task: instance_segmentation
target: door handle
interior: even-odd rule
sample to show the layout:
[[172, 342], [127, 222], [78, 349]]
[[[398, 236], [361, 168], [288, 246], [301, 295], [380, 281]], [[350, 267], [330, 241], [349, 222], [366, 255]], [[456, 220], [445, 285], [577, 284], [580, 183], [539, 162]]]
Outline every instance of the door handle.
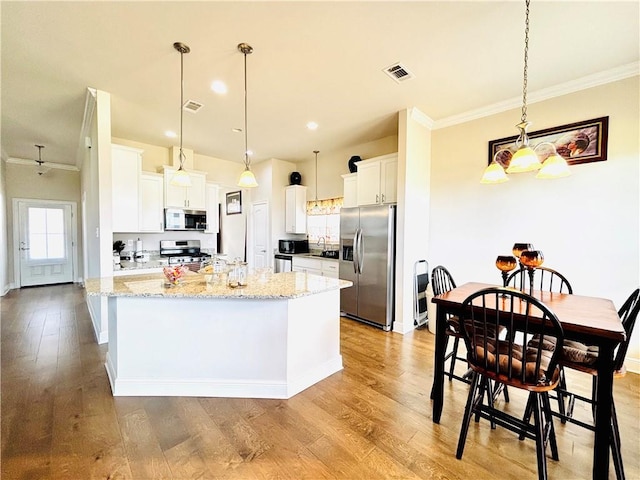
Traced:
[[352, 261], [355, 275], [356, 274], [358, 273], [357, 265], [358, 267], [358, 257], [357, 253], [358, 237], [358, 229], [356, 229], [353, 240], [352, 249]]
[[26, 251], [24, 250], [30, 250], [30, 248], [28, 247], [20, 247], [20, 250]]

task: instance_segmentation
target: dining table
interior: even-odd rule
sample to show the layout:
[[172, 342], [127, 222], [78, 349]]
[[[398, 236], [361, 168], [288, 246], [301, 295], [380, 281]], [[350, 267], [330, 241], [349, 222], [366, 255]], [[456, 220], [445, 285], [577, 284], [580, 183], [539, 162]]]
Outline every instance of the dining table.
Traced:
[[[613, 400], [614, 352], [618, 344], [625, 340], [626, 333], [613, 302], [609, 299], [563, 293], [534, 290], [529, 292], [532, 296], [541, 301], [555, 313], [563, 328], [565, 338], [579, 341], [599, 348], [598, 359], [596, 363], [598, 377], [596, 397], [598, 406], [596, 410], [592, 478], [597, 479], [608, 478], [612, 404]], [[446, 350], [446, 319], [448, 315], [462, 315], [463, 302], [471, 294], [484, 288], [502, 286], [475, 282], [469, 282], [447, 292], [433, 297], [432, 302], [436, 304], [436, 325], [434, 379], [431, 394], [433, 402], [433, 421], [439, 424], [443, 407], [444, 385], [444, 365]]]

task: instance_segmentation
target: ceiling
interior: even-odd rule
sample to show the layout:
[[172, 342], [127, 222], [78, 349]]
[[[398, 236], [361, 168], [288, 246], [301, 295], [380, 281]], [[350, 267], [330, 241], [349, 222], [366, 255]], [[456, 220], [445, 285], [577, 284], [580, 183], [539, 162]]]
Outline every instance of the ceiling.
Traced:
[[[205, 104], [198, 113], [184, 112], [183, 144], [199, 154], [241, 162], [244, 154], [244, 135], [231, 130], [243, 127], [244, 101], [243, 57], [236, 45], [247, 42], [255, 49], [248, 57], [248, 135], [254, 163], [271, 157], [292, 161], [311, 160], [314, 150], [329, 152], [397, 133], [397, 111], [415, 106], [435, 122], [436, 128], [472, 112], [490, 111], [497, 106], [517, 108], [522, 96], [525, 2], [458, 1], [254, 2], [233, 1], [211, 2], [17, 2], [1, 1], [1, 145], [3, 158], [37, 159], [35, 144], [45, 145], [41, 158], [48, 162], [76, 165], [87, 87], [111, 93], [112, 136], [160, 146], [178, 145], [178, 140], [165, 137], [165, 130], [180, 131], [180, 55], [172, 46], [177, 40], [188, 45], [192, 52], [184, 56], [184, 97]], [[579, 85], [582, 78], [607, 78], [603, 72], [637, 72], [639, 56], [639, 3], [635, 1], [535, 1], [531, 4], [528, 85], [530, 102], [538, 91], [551, 91], [559, 85]], [[383, 70], [400, 61], [415, 77], [397, 84]], [[226, 81], [229, 93], [220, 96], [209, 89], [212, 80]], [[305, 125], [313, 119], [320, 127], [310, 132]]]

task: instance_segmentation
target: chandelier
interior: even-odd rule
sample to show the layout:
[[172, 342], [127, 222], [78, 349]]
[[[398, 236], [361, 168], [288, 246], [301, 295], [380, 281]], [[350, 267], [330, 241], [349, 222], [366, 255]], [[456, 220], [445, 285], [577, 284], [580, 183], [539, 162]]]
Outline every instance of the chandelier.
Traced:
[[[543, 142], [531, 148], [527, 131], [532, 122], [527, 122], [527, 100], [528, 66], [529, 22], [529, 12], [530, 0], [525, 0], [526, 4], [525, 33], [524, 62], [522, 98], [521, 118], [520, 123], [515, 126], [520, 131], [515, 144], [516, 150], [511, 156], [511, 151], [507, 149], [498, 150], [494, 155], [491, 164], [486, 168], [480, 183], [487, 184], [502, 183], [507, 181], [507, 173], [518, 173], [534, 171], [538, 171], [536, 178], [558, 178], [570, 175], [568, 165], [565, 159], [557, 153], [555, 146], [549, 142]], [[539, 155], [545, 157], [544, 163], [540, 162]], [[507, 164], [506, 173], [501, 163]]]

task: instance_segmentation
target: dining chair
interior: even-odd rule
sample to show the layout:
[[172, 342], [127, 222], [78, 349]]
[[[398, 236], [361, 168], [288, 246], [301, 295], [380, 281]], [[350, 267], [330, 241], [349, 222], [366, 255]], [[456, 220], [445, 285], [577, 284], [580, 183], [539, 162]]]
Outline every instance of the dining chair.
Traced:
[[[571, 285], [564, 275], [553, 269], [545, 267], [538, 267], [532, 270], [534, 275], [533, 284], [533, 288], [542, 291], [565, 293], [572, 294], [573, 292]], [[504, 286], [510, 286], [524, 291], [530, 284], [530, 270], [525, 267], [521, 268], [511, 273], [507, 278]]]
[[[561, 381], [558, 392], [560, 397], [568, 400], [565, 408], [560, 408], [560, 412], [556, 413], [561, 419], [581, 426], [595, 432], [594, 425], [576, 419], [573, 414], [576, 399], [591, 405], [594, 422], [597, 408], [596, 396], [598, 385], [597, 369], [595, 365], [598, 358], [598, 348], [575, 341], [565, 340], [563, 344], [560, 360], [561, 372]], [[626, 374], [624, 363], [629, 344], [640, 309], [640, 288], [637, 288], [626, 300], [618, 312], [620, 318], [626, 334], [626, 340], [618, 346], [614, 359], [614, 378], [619, 378]], [[569, 368], [592, 376], [592, 390], [590, 398], [569, 391], [566, 385], [565, 368]], [[615, 405], [612, 399], [611, 416], [611, 445], [613, 461], [617, 479], [621, 480], [625, 478], [620, 448], [620, 438], [615, 409]]]
[[[446, 320], [446, 337], [445, 352], [448, 346], [449, 336], [454, 339], [452, 351], [445, 355], [444, 362], [450, 361], [449, 370], [445, 369], [444, 374], [448, 376], [450, 381], [454, 379], [470, 384], [470, 374], [469, 370], [462, 376], [457, 375], [455, 372], [456, 361], [463, 361], [466, 365], [466, 358], [459, 355], [458, 351], [461, 334], [459, 330], [459, 320], [457, 316], [449, 315]], [[439, 295], [456, 288], [456, 284], [450, 272], [443, 265], [438, 265], [431, 272], [433, 295]]]
[[[517, 288], [522, 291], [527, 291], [527, 287], [533, 284], [533, 288], [542, 291], [573, 294], [573, 289], [570, 283], [566, 277], [556, 270], [546, 267], [537, 267], [533, 269], [529, 269], [525, 267], [521, 268], [511, 273], [506, 279], [505, 286]], [[558, 401], [558, 406], [562, 423], [565, 423], [564, 417], [565, 411], [565, 402], [562, 392], [565, 386], [565, 381], [561, 371], [559, 387], [552, 398]], [[535, 346], [539, 339], [535, 335], [532, 340], [532, 346]], [[551, 349], [555, 348], [555, 345], [545, 345], [546, 348]], [[533, 283], [530, 276], [533, 272]]]
[[[466, 298], [463, 304], [464, 314], [460, 320], [460, 331], [467, 348], [467, 359], [472, 371], [471, 385], [465, 408], [456, 455], [458, 459], [462, 458], [471, 419], [475, 414], [476, 423], [481, 418], [489, 419], [492, 428], [497, 425], [536, 441], [538, 479], [547, 479], [546, 448], [549, 442], [553, 460], [559, 460], [558, 451], [548, 393], [558, 386], [560, 349], [546, 350], [541, 346], [546, 341], [562, 344], [564, 336], [562, 327], [557, 317], [545, 304], [525, 293], [506, 288], [492, 287], [477, 291]], [[528, 391], [534, 421], [533, 425], [502, 410], [493, 407], [493, 384], [500, 384]], [[511, 335], [502, 341], [497, 334], [501, 326], [512, 332], [517, 332], [522, 335]], [[526, 340], [533, 335], [538, 335], [541, 340], [538, 347], [530, 347]]]

